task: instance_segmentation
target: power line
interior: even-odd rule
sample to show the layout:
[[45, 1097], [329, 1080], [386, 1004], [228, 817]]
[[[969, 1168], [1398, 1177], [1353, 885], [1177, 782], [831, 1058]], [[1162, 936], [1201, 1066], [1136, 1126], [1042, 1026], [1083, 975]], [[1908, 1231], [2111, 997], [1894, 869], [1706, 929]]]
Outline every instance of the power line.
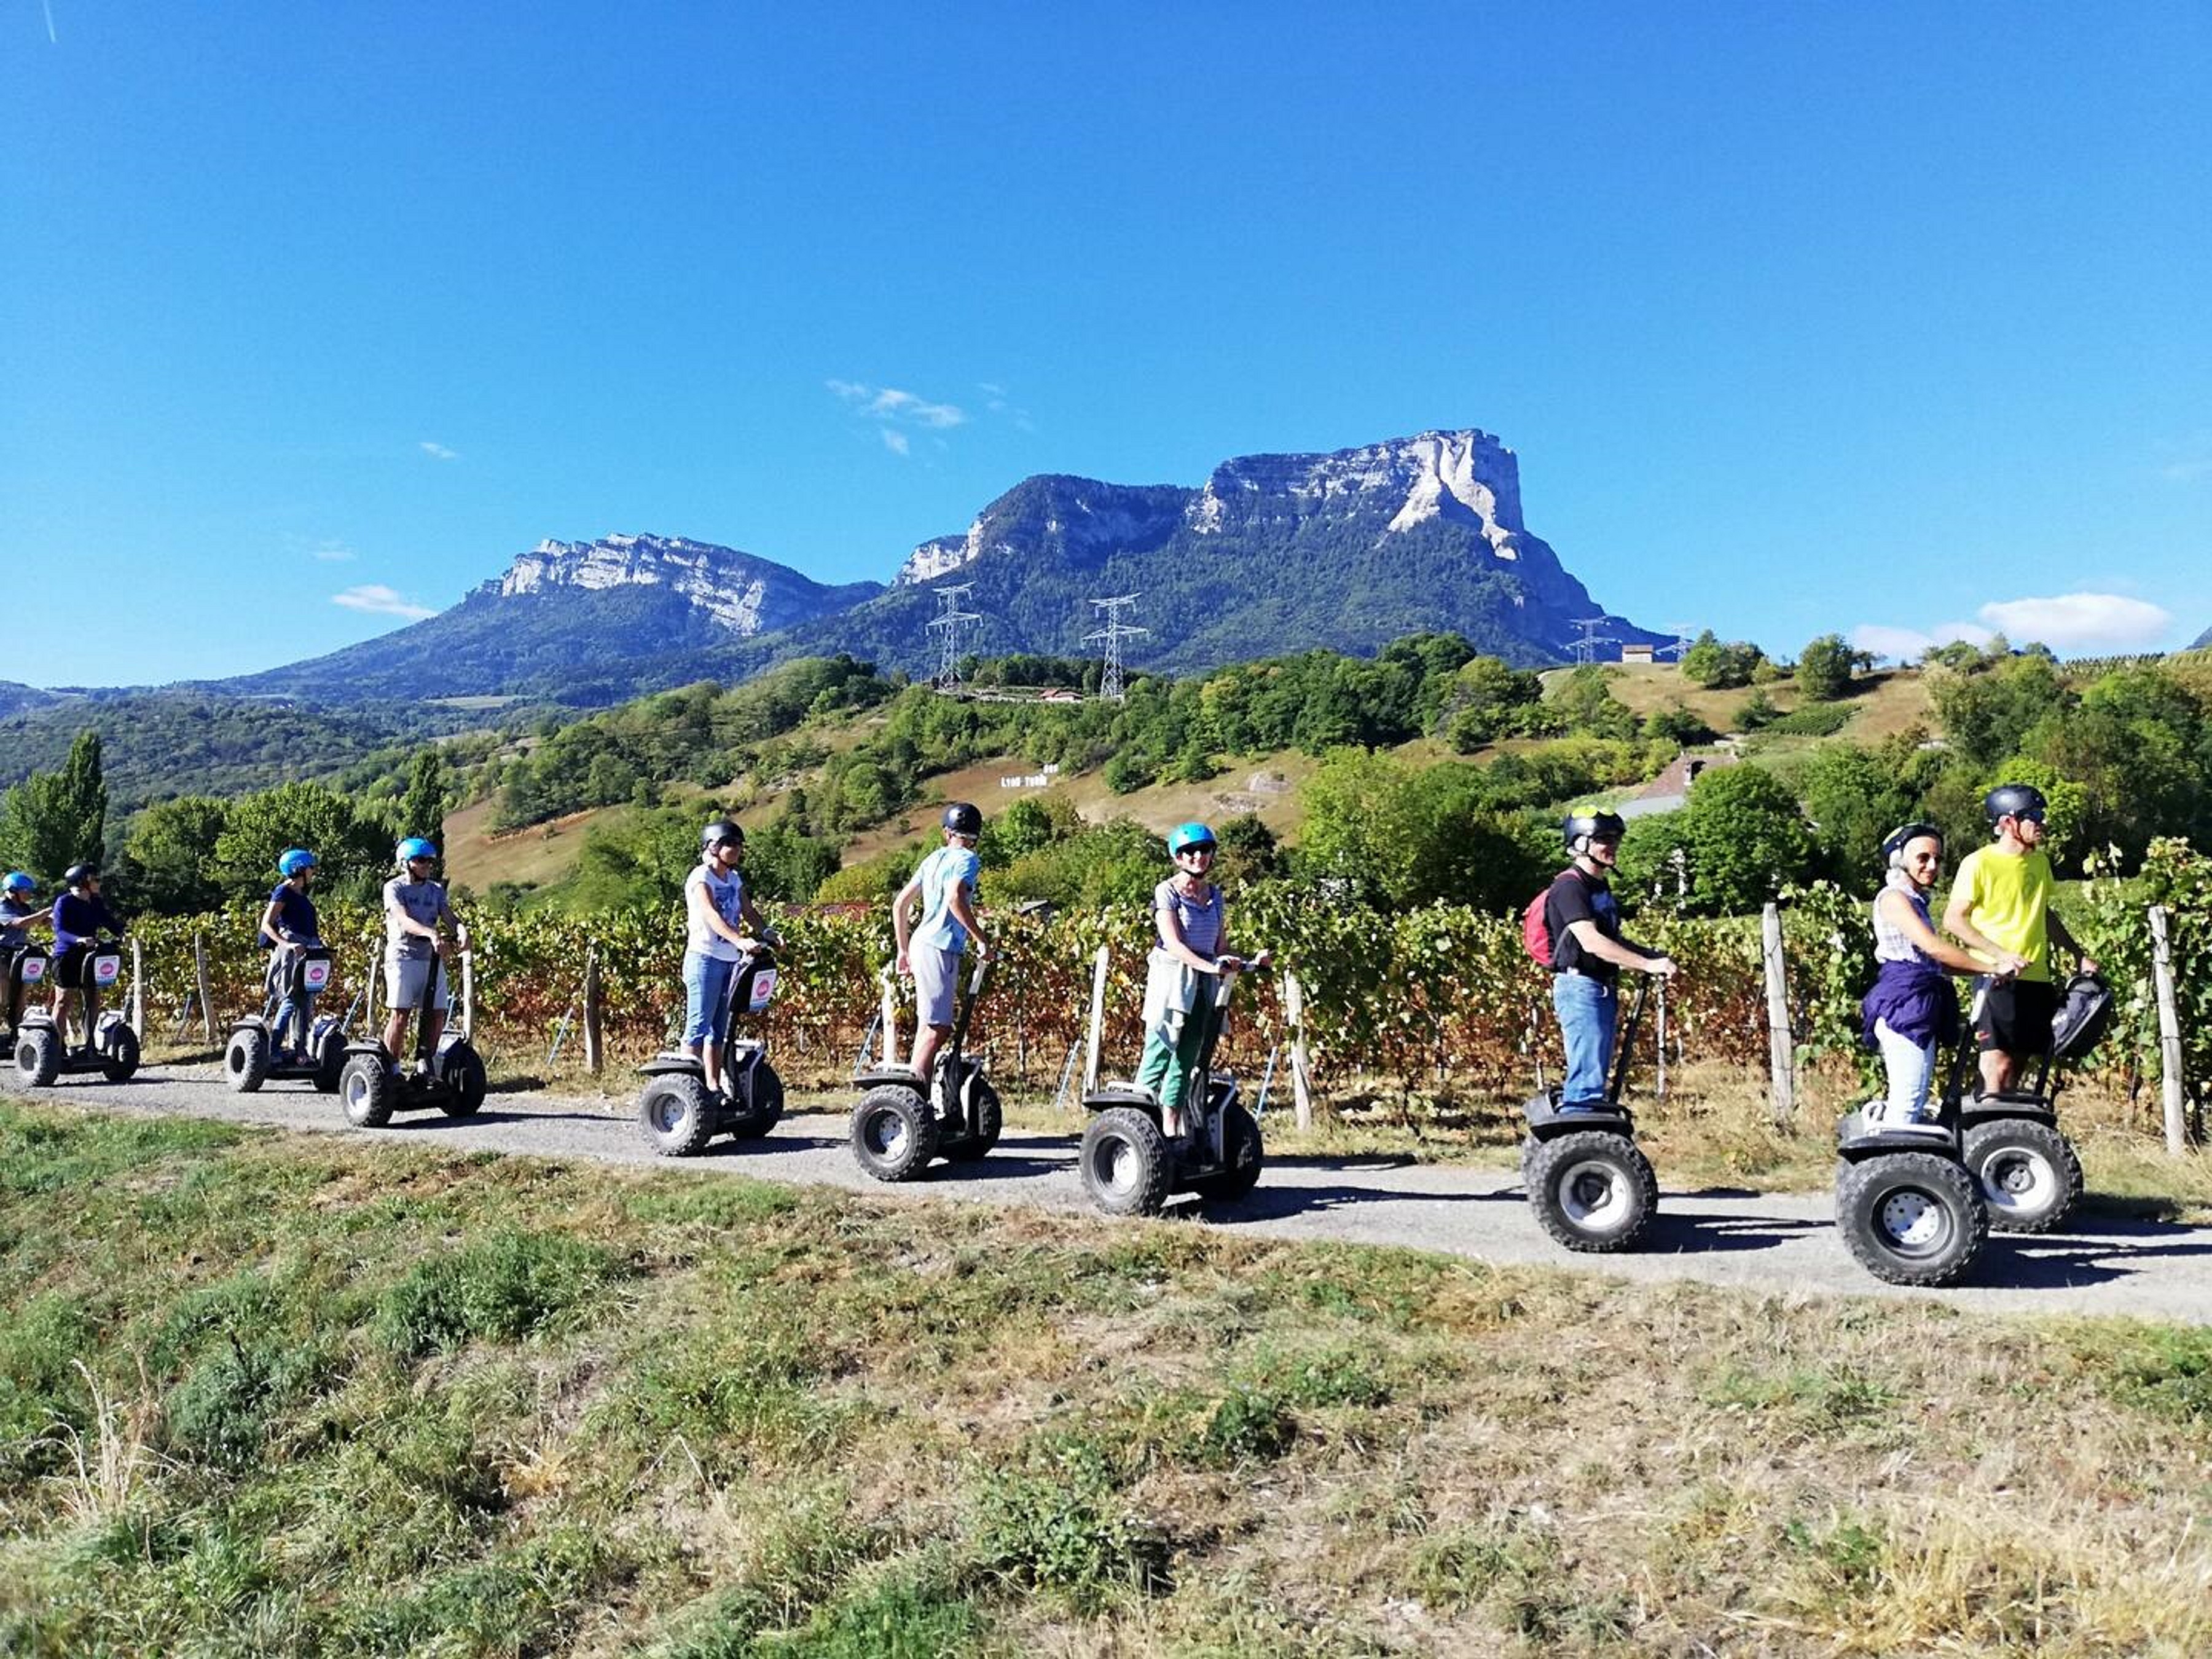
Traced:
[[1678, 663], [1693, 642], [1693, 637], [1687, 624], [1678, 623], [1671, 625], [1671, 631], [1676, 635], [1672, 642], [1656, 647], [1655, 656], [1673, 654]]
[[1577, 665], [1588, 665], [1595, 661], [1598, 647], [1617, 642], [1614, 636], [1596, 634], [1594, 630], [1607, 621], [1604, 616], [1575, 620], [1573, 625], [1583, 631], [1571, 644]]
[[1121, 612], [1135, 603], [1139, 594], [1129, 594], [1089, 601], [1102, 611], [1104, 626], [1084, 636], [1085, 642], [1103, 642], [1103, 669], [1099, 694], [1102, 699], [1119, 702], [1125, 699], [1122, 640], [1146, 635], [1150, 629], [1121, 622]]
[[962, 624], [981, 621], [981, 614], [959, 610], [958, 599], [972, 589], [974, 583], [942, 586], [936, 590], [940, 601], [940, 613], [926, 624], [928, 630], [940, 630], [939, 668], [932, 684], [940, 692], [956, 690], [959, 684], [960, 633]]

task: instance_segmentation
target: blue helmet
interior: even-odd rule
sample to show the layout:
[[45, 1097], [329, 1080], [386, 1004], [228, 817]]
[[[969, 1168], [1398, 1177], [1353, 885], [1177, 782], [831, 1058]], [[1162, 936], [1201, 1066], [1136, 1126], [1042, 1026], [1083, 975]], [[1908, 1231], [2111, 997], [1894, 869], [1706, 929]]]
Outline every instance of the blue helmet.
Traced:
[[16, 871], [9, 872], [0, 883], [0, 890], [11, 893], [28, 893], [35, 891], [37, 884], [33, 877], [23, 872]]
[[316, 867], [318, 861], [314, 854], [309, 850], [296, 848], [286, 851], [278, 859], [276, 866], [281, 875], [288, 878], [307, 870]]
[[422, 837], [410, 837], [401, 842], [397, 848], [398, 860], [403, 863], [416, 859], [437, 859], [440, 855], [434, 843]]
[[1214, 832], [1203, 823], [1193, 821], [1181, 823], [1169, 835], [1167, 845], [1171, 856], [1194, 848], [1213, 848], [1218, 845]]

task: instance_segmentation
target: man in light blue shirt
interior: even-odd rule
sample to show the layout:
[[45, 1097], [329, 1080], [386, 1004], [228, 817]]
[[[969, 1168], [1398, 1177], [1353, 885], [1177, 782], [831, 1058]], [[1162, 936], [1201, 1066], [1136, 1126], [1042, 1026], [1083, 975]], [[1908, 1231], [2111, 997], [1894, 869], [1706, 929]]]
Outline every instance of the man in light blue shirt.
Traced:
[[[894, 900], [893, 921], [898, 949], [896, 970], [913, 976], [916, 987], [918, 1032], [912, 1056], [914, 1070], [927, 1083], [932, 1076], [936, 1055], [952, 1030], [962, 954], [971, 939], [979, 958], [989, 952], [974, 909], [981, 861], [975, 849], [983, 824], [980, 810], [971, 804], [955, 802], [943, 814], [944, 845], [927, 857]], [[914, 925], [908, 908], [920, 900], [920, 926]]]

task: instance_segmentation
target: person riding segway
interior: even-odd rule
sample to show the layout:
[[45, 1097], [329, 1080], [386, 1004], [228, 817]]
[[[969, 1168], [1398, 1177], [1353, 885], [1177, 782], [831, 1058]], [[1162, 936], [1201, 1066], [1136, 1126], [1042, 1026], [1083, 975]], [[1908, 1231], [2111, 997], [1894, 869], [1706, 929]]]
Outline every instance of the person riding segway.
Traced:
[[[963, 1054], [968, 1024], [993, 975], [991, 948], [975, 912], [982, 814], [973, 804], [954, 801], [941, 817], [942, 844], [924, 859], [892, 902], [896, 956], [889, 975], [912, 976], [916, 995], [916, 1036], [909, 1066], [897, 1064], [888, 1027], [883, 1059], [854, 1079], [865, 1091], [851, 1117], [849, 1138], [855, 1158], [865, 1173], [879, 1181], [901, 1182], [921, 1175], [933, 1158], [961, 1160], [984, 1156], [996, 1144], [1004, 1124], [1001, 1102], [976, 1061]], [[972, 941], [976, 966], [963, 994], [961, 960]]]
[[1523, 927], [1533, 955], [1553, 973], [1553, 1000], [1562, 1033], [1566, 1067], [1559, 1091], [1536, 1096], [1526, 1104], [1530, 1132], [1522, 1155], [1528, 1197], [1541, 1227], [1558, 1242], [1577, 1252], [1611, 1253], [1639, 1243], [1656, 1212], [1656, 1174], [1634, 1139], [1633, 1115], [1620, 1101], [1643, 1003], [1642, 987], [1618, 1066], [1614, 1062], [1619, 1009], [1617, 978], [1624, 967], [1663, 979], [1676, 971], [1672, 958], [1626, 939], [1608, 881], [1626, 827], [1624, 819], [1611, 811], [1576, 811], [1562, 822], [1563, 841], [1573, 861], [1528, 908]]
[[[1989, 1218], [1977, 1184], [1961, 1163], [1958, 1105], [1965, 1073], [1957, 1067], [1931, 1107], [1929, 1097], [1940, 1054], [1960, 1035], [1958, 999], [1948, 975], [1978, 973], [1985, 964], [1940, 939], [1933, 925], [1927, 902], [1940, 874], [1943, 838], [1936, 826], [1915, 822], [1894, 830], [1881, 844], [1885, 885], [1870, 908], [1879, 972], [1861, 1005], [1866, 1040], [1882, 1054], [1887, 1094], [1847, 1115], [1838, 1127], [1837, 1225], [1850, 1254], [1875, 1277], [1893, 1285], [1953, 1285], [1971, 1272], [1986, 1242]], [[1996, 965], [2006, 975], [2018, 970], [2021, 958], [2007, 956]]]
[[[384, 885], [384, 907], [387, 939], [385, 965], [389, 1014], [380, 1040], [347, 1044], [338, 1090], [349, 1122], [365, 1127], [380, 1127], [397, 1111], [436, 1108], [450, 1117], [470, 1116], [480, 1109], [488, 1089], [485, 1068], [466, 1031], [448, 1034], [446, 1027], [450, 1000], [446, 968], [455, 950], [466, 953], [467, 933], [452, 911], [443, 885], [434, 879], [438, 849], [426, 839], [413, 836], [399, 843], [397, 857], [404, 872]], [[398, 1060], [410, 1012], [419, 1012], [414, 1066], [403, 1073]]]
[[[1964, 1163], [1982, 1186], [1994, 1231], [2038, 1233], [2057, 1228], [2078, 1200], [2083, 1185], [2077, 1154], [2057, 1125], [2051, 1081], [2056, 1016], [2062, 994], [2051, 972], [2051, 947], [2054, 942], [2077, 957], [2080, 996], [2094, 1000], [2097, 967], [2051, 906], [2055, 881], [2044, 843], [2048, 802], [2033, 786], [2008, 782], [1990, 792], [1983, 803], [1994, 839], [1960, 861], [1944, 915], [1945, 930], [1989, 964], [2024, 963], [2008, 978], [1987, 971], [1977, 982], [1973, 1027], [1981, 1086], [1978, 1098], [1960, 1103]], [[2019, 1086], [2028, 1066], [2039, 1066], [2033, 1086]]]
[[29, 935], [32, 927], [52, 927], [51, 915], [35, 902], [36, 880], [27, 873], [19, 871], [9, 872], [0, 882], [0, 1028], [6, 1031], [8, 1051], [12, 1054], [15, 1035], [20, 1027], [27, 1004], [45, 981], [51, 959], [47, 952], [33, 945]]
[[661, 1157], [698, 1153], [719, 1133], [743, 1139], [767, 1133], [781, 1118], [785, 1092], [760, 1041], [735, 1039], [730, 1033], [738, 1015], [763, 1013], [774, 994], [777, 976], [775, 938], [745, 891], [738, 867], [744, 848], [744, 830], [732, 821], [717, 818], [702, 828], [701, 860], [684, 883], [688, 942], [684, 963], [687, 1018], [681, 1048], [665, 1051], [639, 1069], [649, 1079], [638, 1097], [637, 1115], [641, 1135]]
[[293, 848], [276, 860], [280, 879], [263, 912], [258, 931], [258, 943], [267, 953], [263, 1007], [234, 1021], [224, 1054], [225, 1081], [234, 1091], [253, 1092], [270, 1080], [306, 1080], [324, 1094], [337, 1091], [347, 1044], [341, 1020], [313, 1014], [314, 1006], [331, 980], [332, 955], [321, 941], [318, 913], [308, 894], [318, 865], [311, 850]]
[[1135, 1080], [1087, 1092], [1084, 1103], [1095, 1114], [1084, 1136], [1079, 1160], [1086, 1188], [1101, 1208], [1115, 1214], [1157, 1213], [1174, 1190], [1191, 1190], [1217, 1200], [1241, 1198], [1256, 1184], [1265, 1158], [1259, 1123], [1241, 1103], [1235, 1077], [1212, 1071], [1212, 1057], [1226, 1024], [1228, 1006], [1239, 974], [1267, 967], [1271, 954], [1264, 950], [1249, 960], [1229, 951], [1225, 899], [1210, 876], [1218, 842], [1207, 825], [1194, 822], [1178, 825], [1167, 840], [1175, 871], [1153, 893], [1157, 942], [1148, 956], [1144, 1015], [1147, 1042]]
[[[55, 943], [52, 966], [45, 976], [53, 986], [52, 1006], [46, 1012], [27, 1012], [14, 1040], [18, 1077], [30, 1087], [49, 1086], [63, 1073], [99, 1073], [116, 1084], [128, 1080], [138, 1070], [140, 1037], [118, 1010], [101, 1011], [101, 999], [121, 978], [120, 923], [101, 898], [100, 873], [88, 863], [72, 866], [64, 875], [65, 891], [57, 898], [50, 914]], [[82, 1018], [81, 1040], [72, 1044], [66, 1014], [71, 995], [80, 1000]]]

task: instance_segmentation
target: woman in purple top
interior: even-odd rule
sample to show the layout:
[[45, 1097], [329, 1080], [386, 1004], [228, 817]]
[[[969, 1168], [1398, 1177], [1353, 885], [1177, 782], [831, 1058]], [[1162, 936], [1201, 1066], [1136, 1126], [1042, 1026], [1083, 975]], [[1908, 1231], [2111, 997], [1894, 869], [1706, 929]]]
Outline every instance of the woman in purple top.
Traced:
[[[1882, 1055], [1887, 1080], [1887, 1097], [1869, 1110], [1887, 1127], [1945, 1133], [1929, 1108], [1929, 1096], [1940, 1048], [1958, 1036], [1958, 998], [1948, 975], [1990, 972], [1990, 966], [1940, 938], [1932, 923], [1928, 900], [1941, 872], [1943, 837], [1933, 825], [1912, 823], [1895, 830], [1882, 842], [1886, 884], [1871, 908], [1878, 975], [1861, 1004], [1865, 1038]], [[1995, 964], [1999, 977], [2017, 971], [2022, 959], [2010, 956]]]
[[[100, 876], [89, 864], [72, 866], [64, 874], [65, 891], [57, 897], [52, 910], [56, 968], [52, 1015], [57, 1025], [62, 1024], [69, 986], [77, 975], [79, 963], [100, 934], [118, 935], [123, 927], [100, 895]], [[98, 1012], [98, 993], [89, 989], [84, 991], [87, 1031], [91, 1031]]]

